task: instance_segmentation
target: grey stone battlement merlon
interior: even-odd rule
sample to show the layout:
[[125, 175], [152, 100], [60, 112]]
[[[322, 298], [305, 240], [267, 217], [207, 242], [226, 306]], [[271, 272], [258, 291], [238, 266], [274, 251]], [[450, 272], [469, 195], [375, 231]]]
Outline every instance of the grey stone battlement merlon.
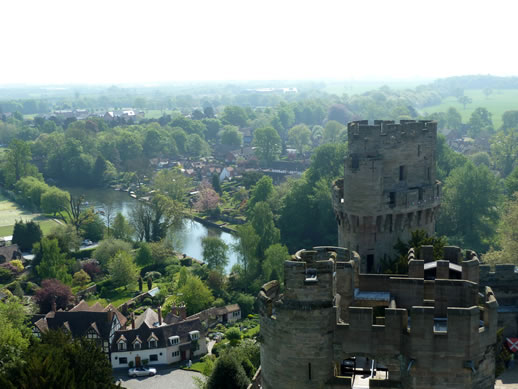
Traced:
[[379, 272], [382, 261], [396, 254], [393, 249], [398, 240], [405, 241], [410, 239], [411, 231], [418, 229], [424, 230], [431, 236], [435, 231], [435, 222], [440, 205], [441, 191], [441, 182], [436, 179], [436, 155], [437, 123], [433, 121], [402, 120], [398, 123], [391, 120], [376, 120], [371, 123], [365, 120], [348, 123], [348, 151], [344, 158], [344, 177], [334, 182], [332, 190], [333, 207], [338, 225], [338, 245], [351, 248], [359, 253], [362, 261], [361, 268], [362, 272]]
[[437, 122], [429, 120], [401, 120], [399, 124], [392, 120], [374, 120], [374, 124], [369, 124], [369, 121], [365, 120], [361, 120], [348, 123], [348, 135], [350, 142], [354, 142], [356, 137], [368, 137], [388, 135], [400, 135], [404, 136], [408, 135], [412, 136], [419, 135], [420, 131], [437, 131]]
[[[464, 276], [477, 277], [479, 270], [479, 259], [471, 253], [459, 264], [461, 249], [447, 246], [444, 251], [446, 260], [426, 262], [416, 258], [415, 250], [410, 250], [409, 275], [397, 275], [360, 273], [358, 253], [339, 247], [324, 246], [299, 251], [285, 263], [285, 287], [283, 295], [279, 295], [279, 283], [271, 282], [264, 285], [259, 295], [260, 312], [262, 384], [265, 389], [296, 388], [300, 389], [335, 388], [342, 361], [351, 357], [369, 357], [385, 367], [388, 372], [391, 388], [414, 389], [464, 388], [469, 389], [491, 389], [494, 385], [495, 349], [498, 314], [498, 304], [490, 287], [486, 287], [480, 295], [478, 283]], [[429, 272], [437, 267], [441, 269], [436, 277], [431, 277]]]

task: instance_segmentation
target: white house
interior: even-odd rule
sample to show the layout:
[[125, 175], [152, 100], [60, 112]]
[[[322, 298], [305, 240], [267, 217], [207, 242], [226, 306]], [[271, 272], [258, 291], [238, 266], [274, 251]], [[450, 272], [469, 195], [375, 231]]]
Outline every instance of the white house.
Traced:
[[111, 345], [111, 362], [113, 367], [128, 367], [132, 361], [134, 366], [141, 366], [146, 359], [149, 365], [169, 364], [175, 362], [192, 359], [207, 353], [207, 346], [205, 336], [200, 320], [197, 318], [180, 321], [169, 325], [162, 320], [160, 308], [158, 314], [149, 307], [144, 313], [134, 320], [132, 329], [117, 331]]

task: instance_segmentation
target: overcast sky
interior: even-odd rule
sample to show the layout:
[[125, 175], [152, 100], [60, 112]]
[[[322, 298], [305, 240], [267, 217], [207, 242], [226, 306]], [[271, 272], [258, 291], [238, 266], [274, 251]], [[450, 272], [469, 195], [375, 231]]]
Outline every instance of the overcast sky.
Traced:
[[251, 80], [335, 78], [340, 79], [387, 79], [430, 78], [468, 74], [518, 75], [516, 46], [518, 1], [435, 1], [295, 0], [209, 0], [205, 1], [189, 0], [3, 0], [0, 9], [0, 84], [124, 83], [189, 80]]

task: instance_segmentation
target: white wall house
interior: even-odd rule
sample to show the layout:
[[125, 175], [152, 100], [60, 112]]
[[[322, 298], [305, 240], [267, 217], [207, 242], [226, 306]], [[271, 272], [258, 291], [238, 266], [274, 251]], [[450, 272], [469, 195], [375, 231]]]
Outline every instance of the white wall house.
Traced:
[[114, 368], [121, 367], [129, 367], [131, 361], [134, 366], [143, 365], [145, 360], [150, 365], [168, 364], [201, 356], [207, 353], [207, 344], [199, 318], [181, 321], [173, 324], [164, 323], [159, 315], [149, 309], [134, 321], [135, 328], [117, 332], [112, 343], [111, 363]]

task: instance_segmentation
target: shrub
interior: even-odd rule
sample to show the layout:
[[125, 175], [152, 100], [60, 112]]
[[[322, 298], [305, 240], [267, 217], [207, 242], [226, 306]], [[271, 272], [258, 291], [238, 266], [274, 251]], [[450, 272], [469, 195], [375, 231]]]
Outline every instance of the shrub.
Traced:
[[82, 265], [82, 269], [89, 275], [91, 279], [95, 279], [101, 272], [101, 269], [99, 265], [93, 262], [89, 262]]
[[0, 265], [0, 282], [2, 283], [6, 283], [10, 282], [13, 278], [13, 273], [6, 267], [2, 265], [1, 267]]
[[180, 259], [180, 262], [181, 266], [191, 266], [192, 264], [192, 258], [190, 257], [187, 257]]
[[132, 360], [131, 359], [128, 363], [129, 368], [133, 368], [134, 364], [134, 361]]
[[150, 297], [146, 297], [143, 301], [143, 305], [151, 306], [152, 304], [152, 299]]
[[17, 259], [18, 260], [13, 260], [9, 262], [10, 264], [16, 268], [16, 270], [18, 273], [23, 271], [24, 269], [24, 265], [23, 267], [22, 261]]
[[70, 287], [62, 283], [58, 280], [54, 279], [46, 279], [42, 281], [41, 287], [36, 293], [36, 300], [39, 306], [42, 313], [48, 312], [52, 307], [52, 302], [55, 301], [57, 310], [60, 308], [65, 309], [72, 298], [72, 293]]

